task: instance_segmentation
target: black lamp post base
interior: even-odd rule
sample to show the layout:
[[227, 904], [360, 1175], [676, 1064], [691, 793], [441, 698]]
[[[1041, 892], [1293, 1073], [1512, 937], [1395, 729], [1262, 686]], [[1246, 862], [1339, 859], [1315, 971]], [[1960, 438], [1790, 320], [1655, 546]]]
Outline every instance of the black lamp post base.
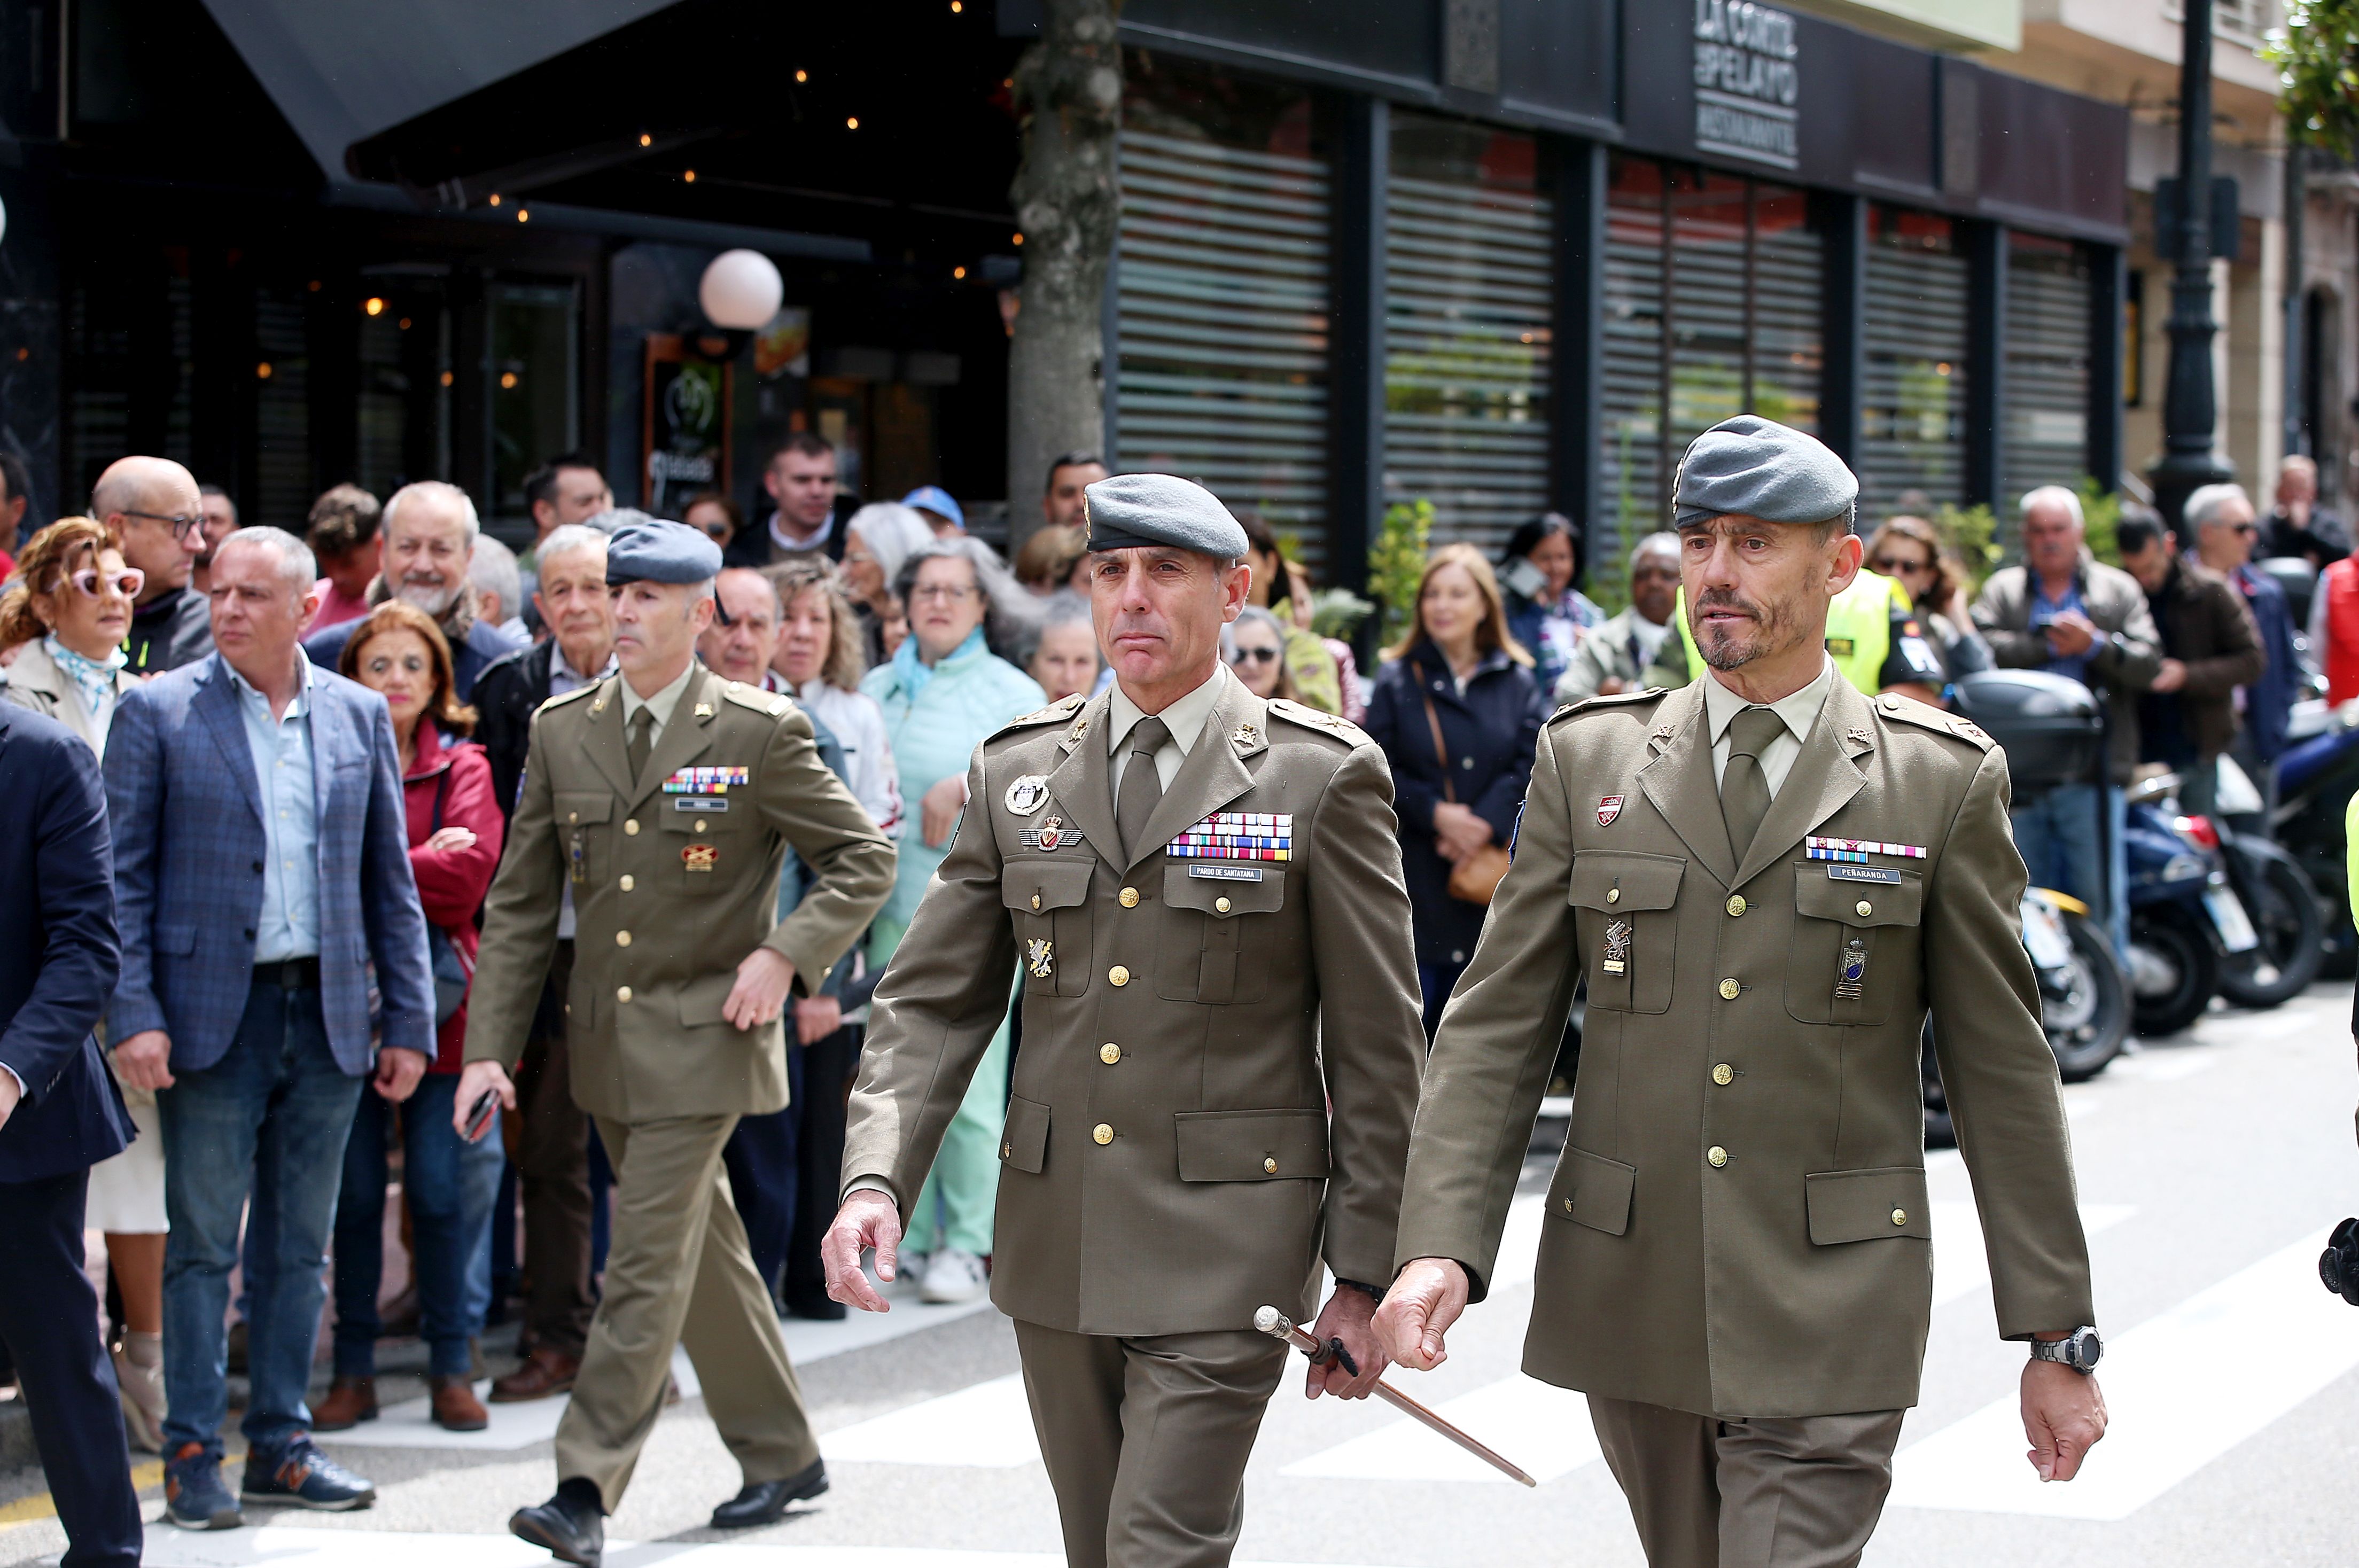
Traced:
[[2157, 507], [2168, 526], [2179, 534], [2181, 544], [2191, 549], [2194, 541], [2182, 524], [2183, 505], [2190, 495], [2203, 485], [2231, 482], [2235, 476], [2234, 468], [2208, 450], [2169, 452], [2147, 473]]

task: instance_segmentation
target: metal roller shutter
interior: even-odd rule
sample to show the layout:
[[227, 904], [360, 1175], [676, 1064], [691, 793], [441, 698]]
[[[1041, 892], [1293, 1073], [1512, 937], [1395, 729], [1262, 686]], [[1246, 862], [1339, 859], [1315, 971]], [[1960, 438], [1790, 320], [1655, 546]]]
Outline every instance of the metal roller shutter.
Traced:
[[2069, 242], [2014, 234], [2008, 250], [2005, 318], [2004, 428], [2001, 499], [2008, 508], [2027, 490], [2050, 483], [2075, 486], [2087, 473], [2092, 287], [2087, 257]]
[[1628, 547], [1639, 537], [1664, 526], [1662, 442], [1664, 213], [1661, 167], [1650, 161], [1615, 158], [1608, 205], [1603, 314], [1602, 513], [1590, 530], [1588, 555], [1593, 578], [1618, 580]]
[[1861, 482], [1860, 516], [1869, 521], [1891, 512], [1901, 491], [1926, 490], [1937, 504], [1963, 501], [1968, 326], [1969, 268], [1950, 218], [1877, 207], [1866, 262], [1864, 371], [1861, 440], [1854, 466]]
[[1547, 508], [1549, 497], [1549, 403], [1553, 304], [1552, 202], [1536, 191], [1534, 138], [1468, 125], [1400, 115], [1395, 122], [1387, 192], [1386, 335], [1386, 491], [1388, 501], [1426, 497], [1435, 505], [1435, 541], [1465, 540], [1494, 556], [1517, 525]]

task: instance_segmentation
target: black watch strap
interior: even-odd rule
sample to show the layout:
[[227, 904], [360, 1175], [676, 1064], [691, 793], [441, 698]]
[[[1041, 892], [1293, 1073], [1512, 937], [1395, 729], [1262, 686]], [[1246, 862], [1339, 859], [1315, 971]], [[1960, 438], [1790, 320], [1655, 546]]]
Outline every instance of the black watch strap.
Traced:
[[1386, 1288], [1361, 1281], [1338, 1278], [1336, 1283], [1338, 1289], [1349, 1289], [1364, 1292], [1380, 1303], [1385, 1299]]

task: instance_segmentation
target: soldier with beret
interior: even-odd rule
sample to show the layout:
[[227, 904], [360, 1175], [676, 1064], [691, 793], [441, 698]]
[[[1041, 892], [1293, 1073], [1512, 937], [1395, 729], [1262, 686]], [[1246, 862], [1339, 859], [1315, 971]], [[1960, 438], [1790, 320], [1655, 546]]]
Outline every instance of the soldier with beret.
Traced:
[[[694, 660], [695, 641], [713, 617], [721, 550], [699, 530], [652, 519], [617, 530], [606, 553], [618, 673], [545, 702], [532, 716], [527, 762], [503, 864], [488, 898], [455, 1116], [462, 1127], [486, 1091], [514, 1107], [509, 1074], [524, 1047], [556, 943], [561, 889], [571, 886], [578, 953], [567, 993], [571, 1094], [594, 1120], [615, 1169], [617, 1201], [603, 1293], [555, 1444], [560, 1487], [548, 1502], [518, 1511], [510, 1529], [573, 1564], [601, 1562], [603, 1514], [617, 1505], [666, 1395], [673, 1345], [683, 1345], [696, 1365], [709, 1411], [744, 1473], [745, 1489], [713, 1515], [718, 1529], [775, 1523], [789, 1502], [824, 1491], [828, 1483], [766, 1286], [755, 1269], [723, 1169], [723, 1150], [741, 1117], [782, 1109], [788, 1095], [781, 1015], [787, 1002], [820, 983], [869, 921], [893, 885], [894, 850], [815, 751], [811, 724], [788, 698], [717, 677]], [[784, 921], [774, 919], [784, 853], [791, 845], [816, 883]]]
[[1927, 1011], [1984, 1225], [2000, 1334], [2031, 1343], [2021, 1407], [2040, 1477], [2068, 1480], [2104, 1428], [2088, 1268], [2058, 1081], [2016, 919], [2026, 875], [2008, 832], [2006, 760], [1973, 725], [1897, 695], [1868, 696], [1840, 679], [1824, 645], [1826, 608], [1859, 571], [1853, 474], [1810, 435], [1746, 416], [1707, 430], [1686, 452], [1675, 490], [1686, 606], [1705, 673], [1686, 689], [1601, 698], [1559, 713], [1543, 733], [1513, 859], [1473, 960], [1443, 1017], [1423, 1087], [1397, 1252], [1402, 1268], [1376, 1320], [1396, 1359], [1422, 1369], [1440, 1361], [1451, 1324], [1484, 1290], [1573, 989], [1586, 975], [1589, 1001], [1569, 1140], [1549, 1191], [1524, 1369], [1587, 1394], [1598, 1435], [1655, 1568], [1822, 1568], [1856, 1563], [1884, 1505], [1904, 1410], [1916, 1401], [1930, 1310], [1931, 1257], [1918, 1068]]
[[871, 1312], [886, 1308], [859, 1267], [866, 1247], [889, 1280], [910, 1204], [1006, 1006], [1008, 975], [1021, 964], [1025, 1031], [1001, 1141], [993, 1300], [1014, 1319], [1031, 1408], [1073, 1568], [1218, 1568], [1237, 1541], [1244, 1469], [1286, 1348], [1252, 1327], [1264, 1303], [1307, 1320], [1322, 1259], [1339, 1279], [1314, 1328], [1353, 1359], [1311, 1369], [1308, 1392], [1363, 1397], [1386, 1362], [1368, 1325], [1392, 1257], [1422, 1034], [1410, 927], [1385, 756], [1344, 720], [1246, 691], [1219, 659], [1219, 632], [1247, 603], [1245, 531], [1209, 491], [1171, 476], [1131, 474], [1092, 484], [1085, 493], [1093, 619], [1116, 684], [1098, 698], [1069, 697], [984, 741], [968, 768], [969, 812], [880, 985], [846, 1136], [844, 1205], [823, 1244], [832, 1294]]

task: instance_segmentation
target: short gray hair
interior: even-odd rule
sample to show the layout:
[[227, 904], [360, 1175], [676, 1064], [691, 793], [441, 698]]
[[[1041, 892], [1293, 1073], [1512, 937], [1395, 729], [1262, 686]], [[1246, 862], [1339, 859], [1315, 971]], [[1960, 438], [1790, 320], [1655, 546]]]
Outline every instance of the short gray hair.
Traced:
[[868, 550], [877, 561], [888, 583], [896, 582], [904, 563], [913, 552], [934, 541], [933, 529], [914, 508], [891, 502], [872, 504], [860, 508], [847, 520], [846, 532], [858, 532]]
[[517, 617], [522, 612], [522, 583], [517, 559], [513, 550], [496, 538], [486, 536], [478, 539], [472, 555], [467, 577], [477, 592], [498, 594], [503, 618]]
[[649, 523], [658, 520], [651, 515], [636, 508], [615, 507], [591, 516], [581, 525], [609, 538], [626, 526]]
[[381, 528], [388, 535], [396, 526], [397, 513], [407, 499], [414, 495], [420, 495], [456, 505], [462, 515], [463, 541], [471, 550], [481, 532], [479, 517], [471, 496], [462, 487], [440, 480], [424, 480], [405, 485], [384, 504]]
[[603, 561], [606, 551], [609, 535], [597, 528], [584, 524], [566, 524], [556, 528], [538, 545], [535, 552], [536, 571], [555, 558], [582, 551], [595, 551]]
[[276, 557], [280, 578], [296, 588], [299, 593], [310, 591], [320, 579], [315, 558], [308, 545], [298, 537], [283, 529], [266, 525], [253, 525], [238, 528], [224, 538], [213, 554], [217, 562], [221, 554], [235, 546], [251, 546], [271, 551]]
[[2252, 506], [2250, 496], [2242, 485], [2232, 483], [2218, 483], [2199, 487], [2188, 495], [2182, 506], [2182, 525], [2189, 529], [2209, 526], [2221, 507], [2232, 500], [2244, 503], [2249, 509]]
[[2069, 513], [2076, 528], [2085, 528], [2085, 520], [2081, 498], [2075, 491], [2061, 485], [2049, 485], [2034, 488], [2022, 495], [2018, 505], [2018, 520], [2026, 519], [2036, 506], [2051, 503], [2060, 506]]
[[1635, 575], [1640, 558], [1651, 552], [1658, 551], [1669, 554], [1675, 565], [1681, 560], [1681, 549], [1679, 534], [1668, 531], [1659, 531], [1644, 536], [1634, 545], [1628, 559], [1628, 571]]

